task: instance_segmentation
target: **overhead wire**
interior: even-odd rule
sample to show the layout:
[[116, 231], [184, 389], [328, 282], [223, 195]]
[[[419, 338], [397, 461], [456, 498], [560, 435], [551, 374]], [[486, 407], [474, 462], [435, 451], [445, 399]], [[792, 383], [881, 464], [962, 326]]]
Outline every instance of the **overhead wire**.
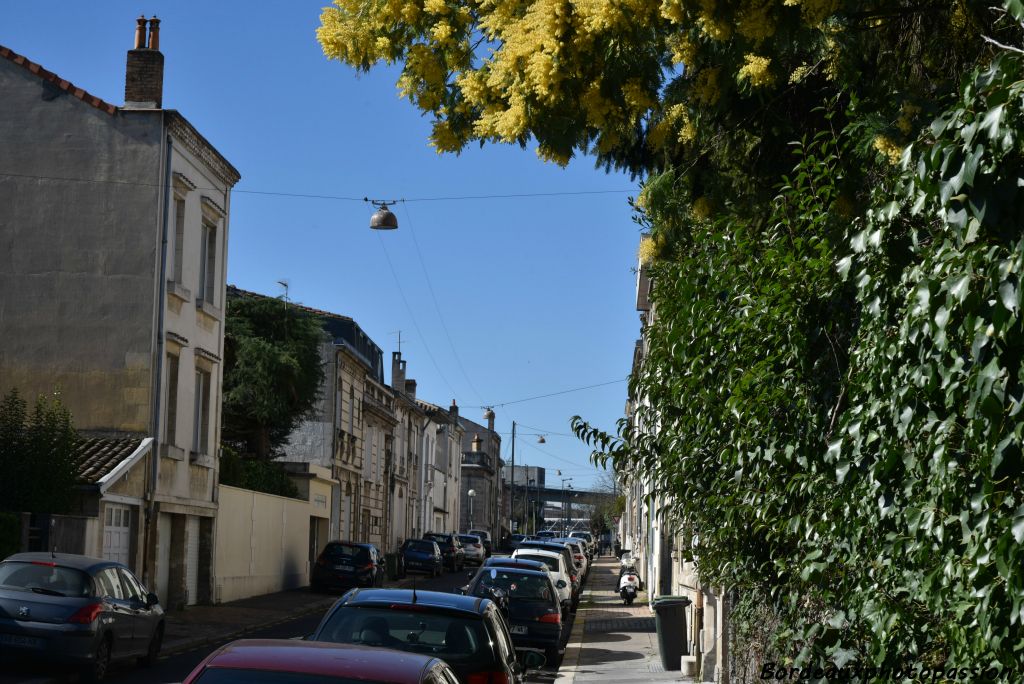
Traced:
[[463, 364], [454, 344], [437, 299], [428, 270], [425, 263], [411, 219], [411, 214], [406, 205], [406, 201], [402, 199], [402, 206], [417, 255], [426, 280], [429, 292], [439, 321], [457, 365], [468, 385], [479, 401], [483, 401], [482, 396], [473, 383]]
[[411, 307], [405, 295], [397, 274], [383, 239], [378, 233], [378, 238], [402, 300], [417, 332], [418, 333], [429, 358], [440, 378], [452, 393], [453, 398], [457, 399], [457, 394], [451, 384], [441, 370], [427, 343], [426, 339], [421, 330]]
[[[636, 189], [622, 190], [603, 190], [564, 191], [498, 194], [422, 197], [402, 199], [403, 202], [423, 202], [538, 198], [562, 196], [582, 196], [606, 194], [626, 194], [636, 192]], [[36, 180], [123, 185], [149, 187], [163, 187], [164, 184], [139, 180], [105, 179], [62, 176], [49, 176], [8, 172], [0, 172], [0, 176]], [[311, 193], [306, 193], [238, 188], [231, 188], [232, 194], [244, 194], [302, 199], [316, 199], [340, 201], [365, 202], [366, 197]], [[221, 191], [217, 187], [197, 187], [198, 190]]]
[[565, 390], [504, 402], [487, 404], [476, 406], [468, 406], [464, 408], [480, 408], [484, 409], [502, 407], [510, 405], [570, 393], [601, 387], [624, 382], [627, 382], [629, 378], [623, 378], [602, 383], [573, 388]]

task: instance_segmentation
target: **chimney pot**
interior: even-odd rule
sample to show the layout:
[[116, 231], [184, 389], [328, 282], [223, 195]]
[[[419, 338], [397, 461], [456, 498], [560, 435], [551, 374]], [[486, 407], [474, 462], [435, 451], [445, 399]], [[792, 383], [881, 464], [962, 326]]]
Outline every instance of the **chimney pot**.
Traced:
[[144, 47], [146, 43], [146, 24], [147, 20], [144, 16], [140, 16], [137, 20], [137, 24], [135, 32], [134, 49], [140, 49]]
[[149, 42], [148, 47], [152, 50], [159, 50], [159, 28], [160, 20], [154, 15], [150, 21]]
[[159, 49], [159, 20], [154, 16], [150, 21], [149, 42], [147, 47], [145, 40], [145, 27], [147, 19], [140, 16], [136, 30], [136, 47], [128, 51], [125, 84], [125, 109], [159, 109], [162, 105], [162, 93], [164, 58]]

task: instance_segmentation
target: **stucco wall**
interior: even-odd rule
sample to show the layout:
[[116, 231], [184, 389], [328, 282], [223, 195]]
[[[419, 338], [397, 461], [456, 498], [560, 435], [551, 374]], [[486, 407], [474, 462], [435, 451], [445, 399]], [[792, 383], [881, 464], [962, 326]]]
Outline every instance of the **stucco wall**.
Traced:
[[28, 397], [59, 388], [78, 428], [148, 433], [150, 421], [150, 397], [160, 193], [161, 122], [160, 113], [106, 113], [70, 95], [7, 60], [0, 60], [0, 171], [20, 175], [0, 178], [0, 393], [16, 386]]
[[307, 585], [309, 574], [308, 554], [311, 508], [307, 502], [219, 485], [219, 508], [217, 526], [215, 601], [225, 602]]

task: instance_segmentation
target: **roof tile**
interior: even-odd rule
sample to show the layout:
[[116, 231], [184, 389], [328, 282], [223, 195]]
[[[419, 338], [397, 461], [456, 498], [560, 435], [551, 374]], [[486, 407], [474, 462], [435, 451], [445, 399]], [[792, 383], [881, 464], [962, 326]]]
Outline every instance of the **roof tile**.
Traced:
[[0, 56], [22, 67], [46, 81], [53, 83], [63, 90], [69, 91], [77, 98], [96, 108], [113, 115], [116, 111], [117, 107], [93, 95], [51, 72], [4, 46], [0, 45]]
[[79, 481], [90, 484], [94, 484], [112, 471], [115, 467], [134, 453], [142, 443], [142, 438], [124, 438], [120, 439], [102, 438], [87, 438], [79, 441], [73, 456], [77, 475]]

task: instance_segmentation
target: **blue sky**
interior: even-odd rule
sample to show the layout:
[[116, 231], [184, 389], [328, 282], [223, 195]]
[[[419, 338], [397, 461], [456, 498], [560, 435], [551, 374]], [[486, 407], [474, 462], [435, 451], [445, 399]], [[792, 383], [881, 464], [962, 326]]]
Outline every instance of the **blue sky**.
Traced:
[[[588, 449], [569, 434], [569, 418], [576, 413], [609, 430], [623, 413], [626, 382], [530, 401], [503, 403], [627, 378], [639, 328], [634, 291], [638, 228], [631, 220], [627, 199], [637, 188], [628, 177], [595, 169], [592, 158], [575, 159], [566, 169], [539, 161], [532, 147], [491, 146], [467, 149], [461, 156], [438, 156], [428, 144], [429, 121], [396, 94], [397, 69], [381, 66], [366, 75], [325, 59], [314, 35], [324, 0], [205, 1], [105, 1], [99, 2], [0, 2], [0, 43], [111, 103], [122, 104], [126, 51], [131, 47], [138, 14], [161, 17], [161, 49], [165, 56], [164, 107], [178, 109], [243, 175], [232, 199], [227, 281], [242, 288], [273, 295], [282, 294], [278, 280], [288, 280], [291, 300], [353, 317], [384, 351], [387, 368], [401, 329], [403, 355], [421, 398], [447, 406], [454, 396], [466, 416], [482, 422], [480, 405], [495, 405], [498, 429], [507, 434], [518, 420], [517, 462], [561, 470], [579, 488], [590, 486], [598, 472], [588, 463]], [[367, 228], [371, 208], [362, 202], [252, 194], [243, 191], [407, 200], [394, 208], [401, 229], [384, 234]], [[610, 191], [606, 193], [525, 198], [412, 201], [424, 198]], [[535, 443], [538, 432], [546, 433], [546, 445]]]

